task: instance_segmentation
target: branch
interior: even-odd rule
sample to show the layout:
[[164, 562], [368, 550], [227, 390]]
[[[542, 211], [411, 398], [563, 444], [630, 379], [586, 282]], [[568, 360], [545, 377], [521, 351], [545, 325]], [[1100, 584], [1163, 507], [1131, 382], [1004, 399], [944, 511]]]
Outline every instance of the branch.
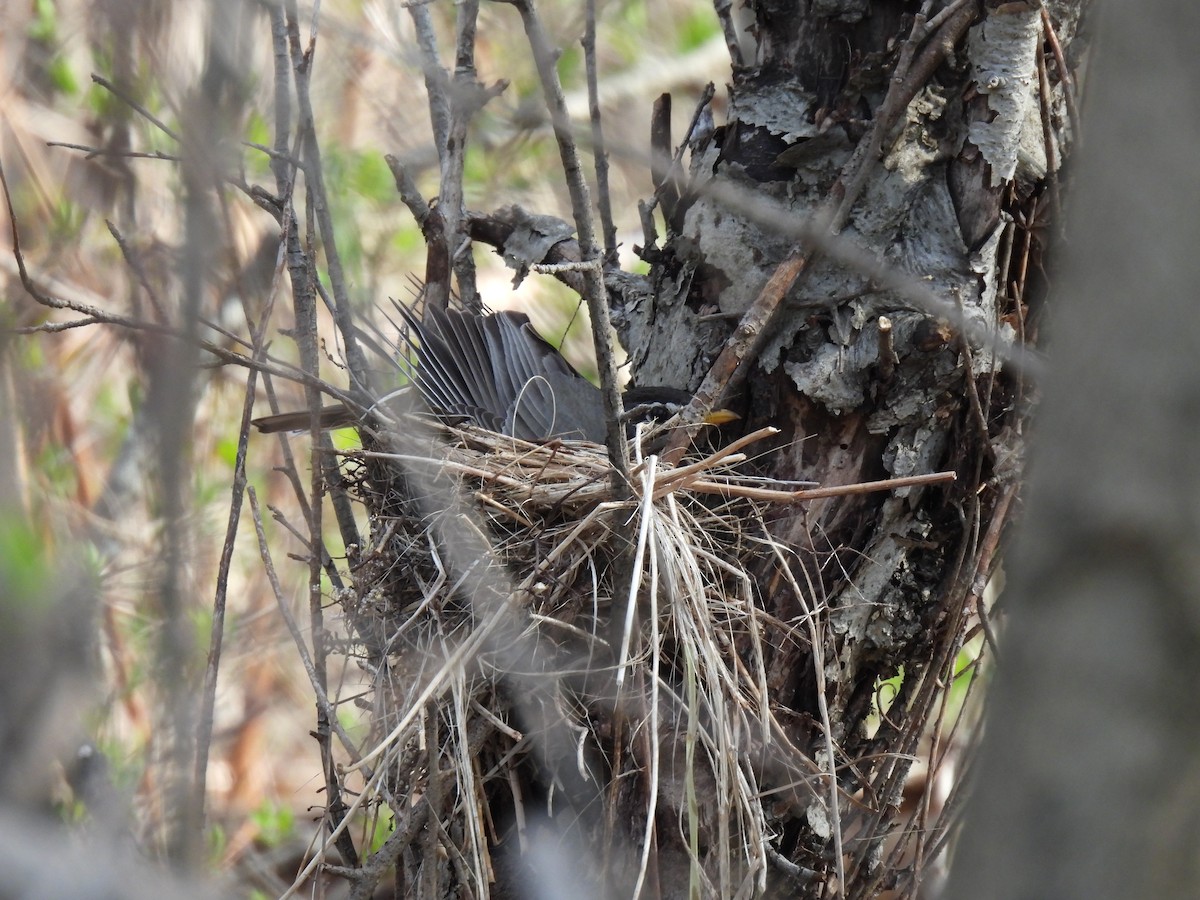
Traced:
[[510, 0], [519, 11], [535, 60], [560, 153], [571, 201], [583, 262], [595, 264], [583, 271], [584, 294], [591, 320], [593, 341], [599, 374], [607, 428], [606, 445], [614, 470], [614, 492], [628, 495], [628, 453], [623, 426], [620, 419], [622, 410], [615, 355], [611, 337], [612, 327], [591, 213], [589, 194], [573, 137], [562, 89], [554, 63], [555, 57], [544, 29], [530, 0]]
[[584, 55], [591, 126], [592, 148], [595, 172], [599, 211], [604, 239], [606, 266], [616, 266], [618, 262], [616, 228], [613, 218], [608, 178], [608, 159], [602, 130], [596, 55], [596, 0], [586, 0], [586, 25], [582, 44]]

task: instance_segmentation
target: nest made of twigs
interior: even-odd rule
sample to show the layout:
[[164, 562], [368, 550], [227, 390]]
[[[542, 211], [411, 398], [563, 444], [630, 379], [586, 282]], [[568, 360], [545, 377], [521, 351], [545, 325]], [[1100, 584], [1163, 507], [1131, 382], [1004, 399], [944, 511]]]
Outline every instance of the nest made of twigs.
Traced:
[[[352, 586], [339, 594], [351, 636], [374, 681], [372, 748], [358, 764], [402, 824], [420, 796], [444, 797], [435, 813], [478, 897], [498, 879], [494, 848], [512, 844], [507, 828], [528, 840], [525, 825], [577, 805], [572, 820], [579, 846], [607, 848], [583, 866], [591, 877], [633, 887], [646, 873], [648, 848], [672, 852], [680, 876], [711, 896], [733, 896], [765, 881], [768, 837], [759, 779], [767, 747], [794, 803], [810, 803], [815, 795], [805, 785], [815, 768], [784, 739], [768, 708], [760, 620], [751, 567], [769, 549], [755, 500], [718, 495], [745, 482], [733, 469], [745, 440], [689, 467], [669, 468], [648, 456], [633, 468], [632, 497], [614, 499], [611, 467], [602, 447], [574, 442], [532, 444], [472, 428], [438, 430], [438, 438], [397, 441], [345, 454], [350, 481], [372, 522], [371, 545], [352, 562]], [[685, 839], [650, 840], [654, 821], [664, 814], [684, 824]], [[616, 804], [627, 827], [614, 829], [602, 803]], [[415, 853], [408, 863], [419, 870], [426, 857]]]

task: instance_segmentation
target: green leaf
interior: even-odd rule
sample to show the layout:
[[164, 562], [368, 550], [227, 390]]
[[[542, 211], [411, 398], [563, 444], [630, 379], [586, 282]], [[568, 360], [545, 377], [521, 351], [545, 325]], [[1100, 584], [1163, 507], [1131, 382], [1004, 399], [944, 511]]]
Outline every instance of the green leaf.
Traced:
[[[45, 543], [34, 527], [19, 517], [0, 518], [0, 594], [7, 601], [0, 608], [0, 621], [39, 607], [53, 597], [53, 592], [45, 590], [52, 574]], [[19, 627], [14, 620], [3, 631], [11, 638], [19, 635]]]
[[681, 53], [691, 51], [703, 45], [718, 34], [718, 23], [711, 9], [697, 9], [687, 16], [679, 26], [677, 51]]
[[289, 807], [266, 801], [263, 805], [251, 813], [250, 818], [257, 828], [259, 841], [268, 848], [281, 845], [293, 835], [295, 826], [294, 812]]
[[31, 40], [50, 45], [56, 41], [57, 27], [56, 7], [53, 0], [35, 0], [33, 12], [34, 14], [26, 30], [27, 35]]
[[69, 97], [76, 97], [79, 93], [79, 85], [65, 58], [57, 55], [50, 63], [48, 70], [48, 74], [52, 83], [57, 91]]
[[368, 199], [381, 204], [391, 201], [395, 195], [395, 182], [382, 156], [372, 152], [363, 154], [352, 160], [349, 181], [352, 190]]

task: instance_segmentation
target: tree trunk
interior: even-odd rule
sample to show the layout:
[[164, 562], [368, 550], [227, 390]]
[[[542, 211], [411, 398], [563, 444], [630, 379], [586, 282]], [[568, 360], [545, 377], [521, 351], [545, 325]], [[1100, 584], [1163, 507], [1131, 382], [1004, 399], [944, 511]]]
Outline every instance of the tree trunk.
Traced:
[[[800, 893], [817, 897], [834, 892], [841, 856], [845, 896], [870, 897], [889, 885], [911, 894], [943, 832], [931, 775], [922, 802], [905, 804], [913, 758], [953, 771], [945, 698], [965, 640], [980, 629], [979, 612], [1019, 481], [1031, 359], [1019, 351], [1035, 338], [1045, 284], [1038, 278], [1046, 225], [1058, 224], [1058, 166], [1070, 143], [1064, 78], [1055, 61], [1050, 24], [1069, 66], [1083, 50], [1075, 42], [1083, 2], [1051, 3], [1045, 25], [1037, 3], [960, 4], [922, 33], [910, 2], [795, 3], [756, 2], [753, 22], [731, 26], [742, 59], [729, 89], [728, 122], [710, 134], [690, 134], [691, 167], [658, 192], [668, 232], [661, 247], [650, 234], [641, 255], [653, 265], [645, 281], [609, 279], [638, 382], [698, 385], [743, 313], [764, 301], [770, 311], [760, 337], [725, 390], [725, 403], [742, 410], [747, 430], [769, 424], [781, 429], [769, 446], [758, 445], [755, 469], [766, 477], [843, 485], [952, 469], [954, 485], [848, 495], [765, 512], [764, 531], [788, 550], [756, 563], [756, 600], [767, 613], [767, 688], [786, 743], [760, 748], [760, 790], [778, 799], [767, 814], [781, 856], [819, 877]], [[837, 774], [838, 799], [780, 747], [786, 745]], [[875, 724], [880, 682], [901, 676], [889, 713]], [[783, 278], [782, 300], [769, 296]]]

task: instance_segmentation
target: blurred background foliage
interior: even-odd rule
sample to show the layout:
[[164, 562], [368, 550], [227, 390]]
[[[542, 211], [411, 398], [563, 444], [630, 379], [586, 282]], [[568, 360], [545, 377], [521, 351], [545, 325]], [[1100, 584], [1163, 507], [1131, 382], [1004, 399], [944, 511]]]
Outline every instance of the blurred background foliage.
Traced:
[[[246, 196], [249, 185], [274, 188], [267, 153], [273, 135], [271, 39], [267, 17], [255, 3], [174, 3], [167, 0], [34, 0], [4, 4], [0, 54], [3, 94], [0, 152], [26, 264], [37, 289], [112, 313], [153, 321], [174, 321], [182, 304], [180, 271], [186, 231], [178, 154], [189, 97], [204, 86], [207, 35], [217, 33], [243, 104], [241, 121], [223, 123], [238, 140], [220, 148], [232, 177], [219, 202], [221, 241], [209, 251], [214, 278], [200, 304], [211, 334], [246, 335], [247, 312], [256, 320], [275, 296], [272, 353], [294, 361], [285, 283], [276, 266], [279, 227]], [[42, 710], [49, 727], [35, 735], [37, 750], [8, 764], [30, 766], [29, 797], [54, 796], [67, 820], [117, 822], [154, 846], [163, 822], [161, 700], [151, 673], [161, 628], [162, 499], [147, 476], [146, 411], [155, 354], [163, 347], [144, 332], [103, 325], [57, 330], [75, 316], [34, 303], [21, 285], [13, 253], [0, 258], [3, 402], [10, 426], [0, 448], [0, 574], [9, 639], [37, 649], [52, 668], [75, 671], [68, 705]], [[413, 172], [426, 199], [437, 193], [438, 171], [412, 21], [400, 4], [378, 0], [337, 0], [299, 9], [304, 40], [316, 29], [312, 100], [339, 248], [354, 299], [365, 316], [389, 297], [407, 300], [425, 264], [422, 237], [398, 197], [383, 155], [393, 153]], [[208, 784], [209, 855], [214, 868], [238, 871], [246, 896], [280, 889], [259, 852], [302, 847], [323, 804], [318, 750], [311, 738], [312, 695], [265, 578], [249, 517], [244, 513], [232, 567]], [[704, 84], [728, 79], [728, 57], [710, 5], [686, 0], [631, 0], [599, 3], [598, 49], [607, 138], [613, 147], [611, 185], [625, 266], [635, 266], [630, 246], [641, 239], [635, 203], [651, 192], [645, 157], [651, 104], [662, 91], [674, 94], [675, 135], [682, 134]], [[466, 204], [476, 210], [512, 205], [568, 218], [569, 207], [525, 36], [511, 7], [485, 2], [480, 11], [476, 59], [481, 83], [509, 82], [473, 123], [466, 163]], [[203, 371], [188, 439], [187, 556], [182, 582], [192, 657], [175, 661], [190, 678], [200, 672], [208, 649], [217, 569], [229, 508], [246, 372], [217, 366]], [[573, 297], [549, 278], [530, 278], [514, 293], [510, 273], [487, 248], [476, 248], [481, 292], [493, 307], [527, 306], [541, 330], [586, 370], [589, 342]], [[555, 0], [540, 8], [562, 52], [558, 67], [575, 121], [585, 124], [587, 107], [581, 48], [584, 3]], [[282, 450], [276, 441], [251, 439], [246, 477], [262, 499], [296, 516], [286, 482], [273, 471]], [[304, 564], [276, 559], [299, 620], [305, 622]], [[443, 60], [452, 59], [454, 6], [431, 2]], [[103, 809], [89, 802], [88, 772], [111, 792]], [[379, 845], [388, 825], [367, 818], [362, 846]], [[280, 384], [282, 406], [300, 402], [300, 388]], [[349, 697], [357, 672], [347, 670], [335, 690]], [[63, 618], [96, 640], [62, 636]], [[266, 521], [276, 547], [289, 540], [277, 522]], [[338, 357], [333, 332], [325, 321], [328, 359]], [[359, 727], [352, 705], [343, 705], [346, 728]]]

